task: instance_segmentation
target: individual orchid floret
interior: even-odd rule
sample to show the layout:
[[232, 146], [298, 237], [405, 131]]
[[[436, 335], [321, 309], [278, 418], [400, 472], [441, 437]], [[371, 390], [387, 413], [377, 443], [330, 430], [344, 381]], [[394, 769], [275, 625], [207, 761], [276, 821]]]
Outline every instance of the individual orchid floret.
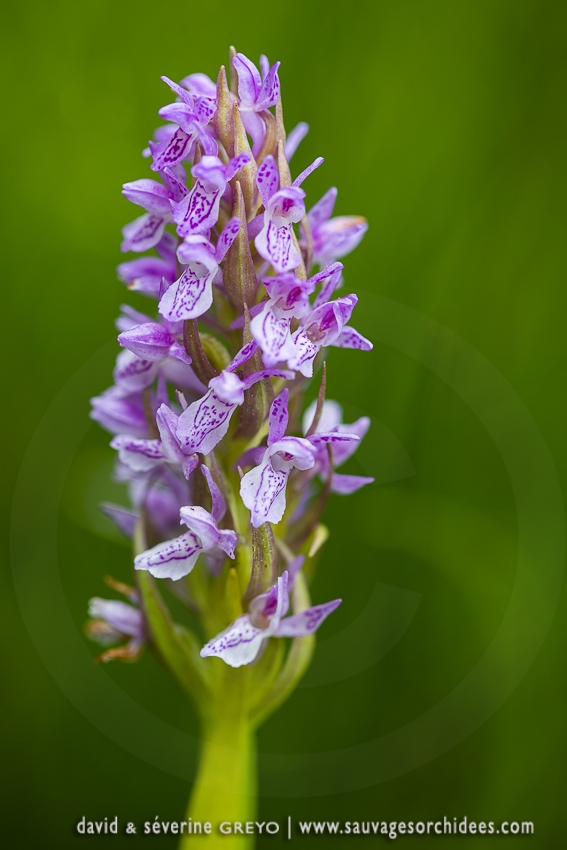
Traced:
[[[338, 467], [344, 463], [358, 448], [359, 443], [355, 441], [346, 441], [332, 446], [332, 468], [326, 444], [322, 444], [318, 449], [314, 466], [309, 472], [314, 475], [318, 473], [325, 482], [332, 474], [331, 489], [334, 493], [350, 494], [367, 484], [373, 483], [374, 479], [370, 477], [340, 474], [334, 471]], [[370, 426], [370, 419], [366, 417], [361, 417], [352, 424], [342, 424], [342, 408], [336, 401], [326, 400], [323, 404], [322, 410], [318, 424], [313, 436], [323, 433], [354, 434], [362, 441]], [[308, 433], [314, 418], [317, 405], [316, 400], [306, 410], [303, 419], [303, 430], [304, 434]]]
[[252, 138], [253, 144], [252, 152], [256, 157], [261, 149], [266, 130], [261, 114], [277, 103], [280, 98], [280, 85], [278, 75], [279, 61], [270, 67], [266, 57], [262, 57], [261, 61], [262, 69], [262, 76], [255, 65], [245, 56], [241, 53], [237, 53], [233, 58], [232, 62], [238, 76], [239, 111], [245, 128]]
[[219, 265], [238, 234], [240, 223], [239, 218], [232, 218], [224, 228], [215, 247], [202, 235], [188, 235], [178, 249], [178, 259], [187, 266], [178, 280], [165, 291], [159, 303], [159, 311], [167, 321], [176, 322], [197, 318], [205, 313], [211, 306], [213, 300], [212, 285], [219, 269]]
[[207, 126], [214, 114], [216, 108], [214, 99], [208, 95], [199, 95], [195, 98], [183, 85], [178, 85], [165, 76], [161, 78], [178, 95], [178, 101], [159, 110], [160, 116], [174, 124], [173, 132], [166, 138], [155, 143], [149, 142], [149, 148], [153, 158], [152, 170], [160, 171], [167, 167], [171, 168], [192, 155], [195, 143], [199, 141], [206, 155], [217, 155], [218, 145], [208, 131]]
[[179, 204], [188, 195], [189, 191], [185, 185], [185, 172], [180, 165], [181, 174], [176, 175], [171, 169], [165, 169], [161, 174], [165, 184], [149, 179], [142, 179], [124, 184], [122, 192], [127, 199], [145, 209], [146, 214], [127, 225], [123, 228], [124, 240], [121, 247], [122, 251], [143, 252], [158, 245], [163, 238], [165, 226], [172, 221], [172, 204]]
[[262, 279], [270, 297], [268, 301], [263, 303], [261, 311], [256, 314], [252, 320], [250, 328], [252, 334], [262, 351], [264, 363], [268, 366], [273, 366], [284, 358], [283, 353], [290, 336], [290, 323], [292, 318], [303, 318], [310, 310], [309, 296], [313, 293], [318, 283], [322, 284], [321, 292], [325, 301], [340, 279], [343, 264], [335, 263], [307, 280], [298, 279], [294, 274], [290, 272]]
[[159, 254], [160, 258], [152, 256], [142, 257], [120, 264], [117, 268], [118, 277], [130, 289], [152, 297], [159, 297], [163, 279], [168, 284], [173, 282], [177, 275], [176, 252], [178, 239], [166, 231], [155, 247]]
[[313, 262], [322, 266], [341, 258], [356, 248], [362, 239], [368, 228], [366, 218], [359, 216], [342, 216], [331, 218], [337, 195], [337, 189], [333, 187], [312, 207], [307, 214], [310, 226], [313, 245]]
[[256, 528], [267, 522], [278, 524], [283, 517], [286, 507], [286, 484], [292, 469], [307, 470], [314, 466], [321, 447], [326, 450], [326, 444], [358, 443], [359, 437], [354, 434], [334, 432], [326, 433], [320, 432], [307, 438], [285, 436], [288, 420], [288, 402], [289, 392], [286, 388], [273, 402], [270, 409], [269, 422], [268, 445], [259, 464], [250, 470], [241, 480], [240, 493], [245, 506], [251, 511], [251, 525]]
[[219, 529], [215, 517], [203, 508], [198, 506], [185, 506], [180, 509], [181, 524], [187, 525], [189, 531], [174, 539], [163, 542], [135, 557], [134, 565], [136, 570], [148, 570], [155, 578], [168, 578], [177, 580], [189, 574], [193, 568], [200, 554], [220, 550], [231, 558], [235, 557], [234, 552], [237, 542], [237, 535], [233, 530]]
[[290, 368], [299, 370], [305, 377], [313, 376], [313, 362], [319, 350], [325, 346], [333, 346], [345, 348], [355, 348], [366, 351], [372, 350], [372, 343], [352, 328], [346, 327], [358, 298], [352, 294], [318, 306], [303, 319], [301, 325], [290, 337], [282, 353]]
[[250, 603], [248, 613], [237, 618], [232, 624], [204, 646], [200, 653], [202, 657], [218, 657], [231, 667], [239, 667], [253, 662], [260, 653], [263, 643], [271, 637], [305, 637], [315, 632], [327, 616], [341, 604], [341, 599], [311, 607], [302, 612], [286, 617], [289, 607], [289, 577], [287, 569], [269, 591], [254, 598]]
[[138, 658], [146, 640], [146, 636], [142, 614], [137, 605], [137, 596], [133, 590], [129, 595], [134, 605], [117, 600], [107, 600], [96, 597], [89, 600], [89, 621], [86, 628], [87, 633], [90, 638], [105, 646], [110, 646], [127, 638], [125, 645], [108, 650], [96, 660], [103, 661], [114, 659], [133, 661]]
[[112, 386], [99, 396], [90, 399], [92, 407], [90, 414], [90, 418], [96, 421], [112, 434], [125, 434], [142, 438], [147, 437], [148, 429], [143, 400], [140, 392], [127, 395], [116, 386]]
[[298, 267], [301, 262], [301, 257], [294, 243], [292, 226], [303, 218], [305, 211], [304, 199], [306, 194], [299, 186], [311, 172], [324, 161], [320, 157], [310, 166], [290, 186], [279, 188], [279, 171], [272, 155], [266, 157], [258, 168], [257, 183], [265, 207], [263, 227], [255, 238], [255, 246], [261, 256], [273, 265], [274, 269], [280, 274]]
[[196, 467], [198, 463], [197, 454], [185, 452], [177, 436], [178, 417], [166, 404], [162, 404], [156, 414], [156, 422], [161, 439], [137, 439], [124, 435], [117, 435], [111, 442], [111, 447], [119, 452], [119, 460], [134, 472], [145, 472], [165, 463], [181, 465], [185, 478], [189, 479], [190, 474]]
[[186, 353], [184, 348], [166, 326], [156, 322], [146, 321], [124, 330], [118, 337], [119, 344], [130, 351], [138, 357], [150, 361], [161, 362], [170, 357], [177, 359], [189, 366], [192, 362], [190, 356]]
[[200, 399], [189, 406], [178, 419], [177, 436], [183, 449], [187, 453], [197, 452], [205, 455], [209, 454], [227, 433], [233, 412], [244, 402], [244, 391], [266, 377], [282, 377], [290, 380], [295, 374], [286, 370], [268, 369], [257, 371], [241, 380], [235, 372], [257, 351], [257, 344], [253, 341], [243, 347], [226, 369], [210, 380], [208, 392]]
[[191, 168], [191, 174], [197, 178], [193, 188], [181, 202], [172, 204], [172, 211], [173, 219], [177, 225], [178, 236], [185, 237], [191, 234], [206, 234], [217, 222], [219, 215], [219, 205], [228, 183], [236, 173], [250, 161], [250, 154], [242, 153], [232, 159], [225, 166], [217, 156], [203, 156], [199, 162]]

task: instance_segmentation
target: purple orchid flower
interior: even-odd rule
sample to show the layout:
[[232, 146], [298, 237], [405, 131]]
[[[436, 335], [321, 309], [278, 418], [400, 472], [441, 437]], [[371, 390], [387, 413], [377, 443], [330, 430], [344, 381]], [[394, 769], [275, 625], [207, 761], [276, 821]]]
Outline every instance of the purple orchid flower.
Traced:
[[170, 322], [177, 322], [197, 318], [202, 315], [211, 307], [213, 299], [212, 285], [219, 270], [219, 265], [238, 234], [240, 223], [239, 218], [232, 218], [223, 230], [215, 247], [203, 235], [189, 235], [178, 248], [178, 259], [187, 265], [179, 279], [168, 288], [162, 296], [158, 308], [163, 317]]
[[218, 497], [220, 493], [215, 492], [211, 486], [212, 476], [207, 477], [213, 501], [213, 514], [198, 506], [185, 506], [180, 509], [181, 524], [185, 524], [189, 531], [174, 539], [163, 542], [135, 557], [134, 565], [136, 570], [147, 570], [155, 577], [177, 580], [189, 574], [193, 568], [200, 554], [207, 553], [214, 554], [223, 553], [234, 559], [234, 552], [238, 539], [235, 531], [217, 528], [225, 507]]
[[322, 266], [329, 264], [351, 252], [355, 249], [362, 239], [368, 228], [366, 218], [359, 216], [342, 216], [331, 218], [338, 192], [333, 186], [312, 208], [307, 214], [312, 233], [313, 245], [313, 262]]
[[145, 472], [165, 463], [180, 465], [187, 480], [198, 464], [197, 454], [185, 452], [176, 434], [179, 418], [166, 404], [162, 404], [159, 408], [156, 415], [156, 422], [161, 439], [136, 439], [126, 435], [116, 435], [109, 445], [119, 453], [119, 461], [135, 472]]
[[160, 116], [173, 123], [174, 129], [167, 137], [155, 142], [149, 142], [149, 148], [153, 158], [152, 170], [157, 171], [173, 167], [183, 160], [192, 156], [196, 140], [200, 143], [206, 155], [216, 156], [218, 149], [217, 143], [208, 131], [207, 126], [214, 114], [216, 106], [214, 99], [208, 95], [199, 95], [195, 98], [183, 85], [178, 85], [166, 77], [161, 77], [178, 97], [177, 101], [159, 110]]
[[163, 239], [165, 226], [172, 221], [172, 205], [180, 204], [189, 193], [185, 183], [185, 173], [182, 166], [177, 166], [177, 174], [174, 170], [166, 168], [161, 174], [164, 185], [150, 179], [142, 179], [124, 184], [122, 192], [127, 199], [145, 209], [146, 214], [136, 219], [123, 228], [124, 240], [121, 247], [122, 251], [142, 252], [154, 247]]
[[[370, 477], [340, 474], [333, 470], [344, 463], [358, 448], [359, 442], [349, 441], [332, 446], [333, 466], [332, 470], [326, 445], [321, 445], [317, 452], [314, 467], [309, 471], [314, 475], [320, 475], [323, 480], [327, 480], [330, 473], [332, 472], [331, 490], [336, 493], [345, 494], [350, 494], [367, 484], [373, 483], [374, 478]], [[370, 427], [370, 418], [361, 416], [356, 422], [349, 424], [342, 424], [342, 409], [336, 401], [326, 400], [323, 405], [321, 416], [314, 436], [321, 433], [355, 434], [361, 441]], [[303, 432], [307, 433], [313, 421], [317, 403], [315, 400], [306, 410], [303, 419]]]
[[255, 65], [242, 52], [233, 57], [233, 64], [238, 76], [239, 111], [245, 128], [253, 140], [252, 150], [255, 157], [260, 152], [266, 131], [264, 122], [261, 116], [262, 112], [267, 110], [278, 102], [280, 97], [280, 85], [278, 75], [279, 61], [270, 67], [266, 57], [261, 57], [262, 76]]
[[346, 326], [358, 299], [352, 294], [317, 306], [302, 319], [301, 325], [288, 339], [282, 353], [290, 368], [299, 370], [305, 377], [313, 376], [313, 362], [321, 347], [332, 346], [347, 348], [355, 348], [365, 351], [372, 350], [372, 343], [354, 329]]
[[251, 332], [263, 353], [263, 360], [267, 366], [273, 366], [285, 358], [284, 353], [290, 337], [290, 323], [292, 318], [303, 318], [310, 310], [309, 298], [318, 284], [322, 284], [321, 292], [325, 300], [339, 282], [343, 266], [339, 263], [335, 263], [306, 280], [300, 279], [290, 272], [262, 279], [270, 298], [261, 305], [261, 311], [255, 314], [251, 324]]
[[187, 453], [197, 452], [205, 455], [211, 452], [226, 434], [232, 414], [244, 400], [244, 391], [259, 381], [267, 377], [281, 377], [291, 380], [294, 374], [288, 370], [267, 369], [258, 371], [243, 379], [239, 378], [234, 372], [250, 359], [257, 349], [257, 344], [253, 341], [243, 347], [227, 367], [216, 377], [209, 382], [209, 390], [203, 397], [189, 406], [178, 419], [177, 436], [183, 449]]
[[320, 432], [306, 438], [285, 436], [288, 420], [288, 405], [289, 391], [286, 389], [275, 398], [270, 409], [268, 443], [259, 464], [250, 470], [241, 480], [240, 493], [244, 504], [251, 511], [251, 525], [257, 528], [266, 522], [279, 523], [283, 516], [286, 508], [286, 484], [292, 469], [307, 470], [314, 466], [321, 449], [329, 442], [333, 447], [343, 444], [358, 443], [360, 439], [358, 435], [345, 432], [332, 431], [328, 433]]
[[299, 187], [308, 175], [324, 161], [321, 157], [316, 160], [296, 178], [292, 185], [279, 189], [279, 171], [272, 155], [266, 157], [258, 168], [257, 183], [265, 207], [263, 227], [255, 238], [255, 246], [261, 256], [273, 265], [276, 271], [280, 274], [298, 267], [302, 259], [293, 242], [292, 233], [293, 223], [299, 222], [305, 214], [305, 192]]
[[90, 620], [87, 625], [87, 633], [90, 638], [105, 646], [110, 646], [127, 638], [127, 643], [123, 646], [104, 652], [97, 660], [106, 661], [116, 658], [132, 661], [138, 657], [146, 640], [146, 634], [142, 614], [138, 607], [134, 607], [139, 601], [136, 593], [132, 590], [130, 597], [134, 605], [117, 600], [108, 600], [95, 597], [89, 600], [89, 614]]
[[162, 280], [171, 283], [175, 280], [177, 273], [176, 257], [177, 239], [170, 233], [164, 232], [161, 239], [155, 247], [162, 258], [150, 256], [143, 257], [120, 264], [117, 269], [119, 279], [127, 285], [130, 290], [154, 297], [159, 297]]
[[112, 386], [99, 396], [90, 399], [92, 407], [90, 417], [111, 433], [120, 434], [128, 434], [134, 437], [147, 437], [148, 429], [141, 393], [134, 393], [127, 395], [116, 386]]
[[202, 657], [218, 657], [231, 667], [239, 667], [252, 662], [257, 658], [265, 641], [271, 637], [304, 637], [314, 633], [328, 615], [342, 603], [341, 599], [314, 606], [302, 612], [286, 617], [289, 607], [289, 575], [287, 569], [269, 591], [254, 598], [249, 604], [249, 612], [237, 618], [232, 624], [204, 646], [200, 653]]
[[225, 192], [228, 183], [236, 173], [248, 163], [250, 159], [249, 153], [242, 153], [230, 160], [226, 166], [217, 156], [203, 156], [199, 163], [192, 167], [191, 174], [197, 179], [191, 191], [180, 201], [171, 205], [173, 219], [177, 225], [177, 232], [180, 237], [185, 237], [191, 234], [203, 234], [208, 235], [208, 231], [218, 222], [220, 199]]

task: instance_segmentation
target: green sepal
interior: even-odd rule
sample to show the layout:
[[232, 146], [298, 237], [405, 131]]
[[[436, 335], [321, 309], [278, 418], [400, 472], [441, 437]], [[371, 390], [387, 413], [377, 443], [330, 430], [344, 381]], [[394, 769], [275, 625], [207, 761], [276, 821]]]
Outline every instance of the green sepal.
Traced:
[[250, 308], [256, 303], [257, 279], [251, 254], [247, 231], [246, 210], [241, 183], [236, 179], [233, 189], [233, 216], [240, 218], [240, 227], [236, 238], [229, 249], [224, 262], [223, 278], [227, 294], [232, 305], [239, 315], [242, 311], [245, 303]]
[[277, 579], [278, 573], [278, 555], [273, 530], [270, 522], [266, 522], [258, 528], [251, 527], [252, 539], [252, 569], [249, 583], [243, 598], [243, 602], [247, 603], [258, 595], [267, 591], [273, 586]]
[[203, 384], [207, 385], [212, 378], [218, 376], [219, 372], [210, 362], [202, 344], [196, 319], [190, 319], [183, 322], [183, 336], [184, 346], [187, 354], [191, 357], [193, 370], [199, 379]]

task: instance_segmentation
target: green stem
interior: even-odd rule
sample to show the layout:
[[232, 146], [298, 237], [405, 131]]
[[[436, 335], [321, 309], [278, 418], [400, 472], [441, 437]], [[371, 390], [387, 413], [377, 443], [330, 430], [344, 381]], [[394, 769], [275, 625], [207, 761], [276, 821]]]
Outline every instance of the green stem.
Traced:
[[227, 834], [220, 833], [220, 823], [244, 823], [254, 820], [256, 809], [256, 771], [254, 738], [248, 711], [248, 686], [249, 672], [246, 667], [237, 669], [227, 668], [219, 671], [219, 684], [209, 716], [203, 722], [203, 736], [199, 767], [188, 810], [188, 819], [193, 823], [211, 823], [211, 834], [185, 835], [181, 842], [180, 850], [192, 850], [202, 844], [210, 850], [249, 850], [253, 845], [253, 835]]

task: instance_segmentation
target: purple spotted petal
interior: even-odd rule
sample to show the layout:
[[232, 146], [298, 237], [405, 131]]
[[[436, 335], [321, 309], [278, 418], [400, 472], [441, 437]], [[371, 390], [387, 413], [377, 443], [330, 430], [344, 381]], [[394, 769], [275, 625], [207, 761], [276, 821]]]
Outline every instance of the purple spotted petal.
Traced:
[[244, 503], [251, 513], [251, 523], [256, 528], [267, 522], [278, 523], [283, 516], [286, 507], [285, 490], [289, 471], [275, 471], [268, 454], [267, 459], [260, 465], [249, 471], [241, 480], [240, 493]]
[[287, 380], [292, 380], [295, 376], [293, 372], [288, 370], [276, 369], [272, 368], [261, 370], [245, 378], [243, 382], [242, 382], [244, 389], [247, 389], [257, 382], [269, 377], [278, 377]]
[[218, 239], [215, 252], [215, 258], [217, 263], [221, 262], [238, 234], [240, 227], [240, 219], [236, 217], [233, 217], [224, 228]]
[[278, 273], [284, 272], [298, 267], [301, 261], [301, 257], [293, 244], [291, 225], [277, 227], [268, 217], [265, 221], [263, 228], [255, 239], [255, 246], [261, 256], [272, 264]]
[[185, 506], [180, 509], [180, 516], [181, 522], [187, 526], [199, 539], [203, 550], [209, 550], [218, 544], [219, 536], [219, 531], [216, 522], [211, 514], [203, 508], [199, 506]]
[[266, 207], [269, 201], [278, 189], [279, 185], [279, 173], [274, 159], [272, 155], [268, 155], [258, 168], [257, 175], [257, 184], [264, 204]]
[[[168, 187], [171, 198], [175, 203], [179, 203], [182, 199], [188, 195], [189, 190], [185, 184], [186, 178], [185, 172], [182, 165], [179, 164], [173, 168], [175, 169], [167, 168], [162, 172], [162, 178]], [[169, 210], [171, 214], [171, 208], [169, 204]], [[177, 170], [181, 174], [176, 174]]]
[[369, 477], [333, 473], [331, 488], [333, 492], [347, 495], [355, 492], [367, 484], [373, 483], [375, 478]]
[[161, 78], [169, 87], [183, 102], [189, 106], [193, 106], [193, 98], [189, 91], [184, 86], [185, 81], [182, 81], [182, 84], [177, 84], [166, 76], [161, 75]]
[[163, 234], [166, 221], [162, 216], [148, 213], [136, 219], [132, 222], [126, 225], [122, 230], [124, 238], [120, 248], [124, 252], [132, 251], [139, 252], [145, 251], [157, 245]]
[[269, 70], [261, 87], [257, 97], [255, 107], [257, 111], [265, 110], [275, 105], [280, 100], [280, 85], [278, 75], [278, 69], [281, 63], [277, 61]]
[[328, 262], [342, 257], [354, 250], [362, 239], [368, 228], [368, 224], [364, 218], [355, 216], [345, 216], [333, 218], [313, 229], [313, 253], [315, 262]]
[[180, 447], [176, 432], [179, 417], [165, 404], [161, 404], [156, 413], [156, 422], [159, 432], [163, 449], [168, 458], [173, 461], [183, 461], [184, 455]]
[[211, 656], [220, 658], [232, 667], [239, 667], [250, 663], [257, 657], [262, 643], [265, 638], [263, 630], [256, 628], [251, 624], [249, 615], [243, 615], [206, 645], [202, 648], [200, 654], [203, 658]]
[[312, 607], [298, 614], [293, 615], [281, 621], [275, 633], [278, 637], [303, 637], [314, 633], [328, 615], [338, 607], [342, 601], [340, 598], [333, 601]]
[[214, 391], [210, 389], [205, 396], [192, 404], [180, 415], [177, 431], [177, 435], [183, 450], [187, 454], [198, 452], [206, 455], [217, 445], [227, 432], [230, 422], [230, 417], [238, 405], [224, 402], [215, 395]]
[[231, 159], [225, 169], [225, 179], [227, 182], [231, 180], [235, 174], [247, 164], [249, 163], [251, 158], [249, 153], [244, 152]]
[[163, 170], [167, 167], [172, 167], [189, 155], [195, 136], [187, 133], [183, 129], [178, 128], [167, 142], [159, 143], [156, 145], [150, 145], [153, 156], [153, 161], [151, 165], [152, 170], [157, 171]]
[[206, 272], [202, 277], [190, 267], [187, 267], [179, 279], [166, 290], [159, 303], [159, 312], [166, 319], [171, 322], [183, 321], [196, 318], [204, 314], [211, 306], [213, 298], [212, 289], [212, 280], [214, 275], [201, 265], [199, 272]]
[[155, 578], [167, 578], [178, 580], [191, 572], [202, 549], [201, 545], [196, 535], [190, 531], [175, 539], [163, 542], [135, 557], [134, 566], [136, 570], [148, 570]]
[[277, 318], [269, 302], [261, 313], [253, 318], [250, 327], [251, 333], [263, 352], [263, 359], [267, 366], [272, 366], [283, 359], [281, 352], [289, 336], [290, 319], [286, 317]]
[[299, 371], [306, 377], [312, 377], [313, 373], [313, 362], [317, 354], [321, 347], [321, 343], [312, 341], [300, 327], [288, 340], [283, 351], [283, 355], [290, 367]]
[[216, 108], [215, 103], [216, 102], [209, 97], [201, 96], [197, 98], [195, 105], [195, 112], [199, 121], [203, 125], [208, 124], [213, 116]]
[[373, 348], [373, 344], [353, 328], [347, 327], [343, 329], [338, 338], [334, 343], [335, 346], [345, 348], [357, 349], [365, 351], [369, 351]]
[[179, 203], [174, 205], [172, 209], [174, 221], [177, 225], [178, 236], [184, 237], [190, 234], [204, 234], [215, 225], [218, 220], [220, 199], [225, 188], [216, 189], [211, 192], [206, 190], [201, 180], [197, 180], [189, 194]]
[[171, 336], [168, 330], [160, 324], [153, 322], [148, 322], [138, 325], [120, 334], [118, 338], [119, 343], [139, 357], [151, 361], [163, 360], [167, 355], [172, 342]]
[[227, 370], [223, 370], [219, 375], [211, 379], [208, 386], [215, 392], [216, 396], [224, 402], [231, 404], [239, 405], [243, 403], [245, 384], [236, 374]]
[[287, 429], [288, 419], [288, 410], [289, 390], [286, 388], [275, 398], [271, 405], [269, 415], [269, 433], [267, 442], [269, 446], [277, 442], [283, 438]]
[[253, 355], [257, 351], [258, 345], [254, 340], [252, 340], [243, 346], [227, 367], [225, 371], [229, 371], [233, 372], [241, 368]]
[[159, 366], [155, 361], [139, 358], [129, 350], [123, 350], [118, 355], [113, 375], [115, 383], [120, 389], [126, 393], [133, 393], [143, 389], [152, 384], [157, 374]]

